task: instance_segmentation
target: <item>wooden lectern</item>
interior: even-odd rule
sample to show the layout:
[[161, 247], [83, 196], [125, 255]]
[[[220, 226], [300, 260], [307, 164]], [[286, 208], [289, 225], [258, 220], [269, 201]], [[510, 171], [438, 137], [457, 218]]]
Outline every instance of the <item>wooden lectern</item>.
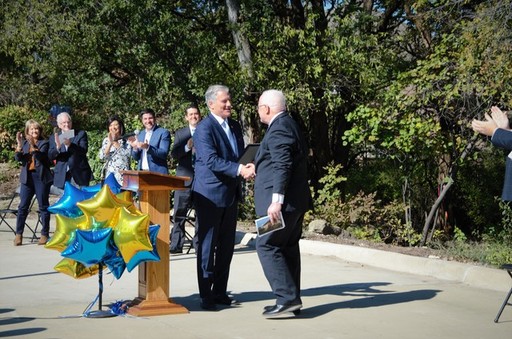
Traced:
[[138, 191], [141, 212], [149, 214], [151, 224], [159, 224], [160, 228], [157, 239], [157, 250], [161, 261], [140, 263], [139, 270], [138, 297], [133, 300], [128, 309], [129, 314], [137, 316], [146, 316], [183, 313], [188, 313], [187, 309], [180, 305], [173, 303], [169, 296], [170, 276], [169, 261], [170, 209], [170, 190], [185, 189], [184, 182], [191, 178], [167, 175], [146, 171], [123, 171], [123, 190]]

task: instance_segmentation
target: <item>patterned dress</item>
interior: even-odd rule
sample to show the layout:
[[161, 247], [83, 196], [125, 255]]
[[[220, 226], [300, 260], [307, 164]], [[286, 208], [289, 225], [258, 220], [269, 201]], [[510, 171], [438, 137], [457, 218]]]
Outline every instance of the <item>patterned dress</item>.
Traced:
[[103, 140], [101, 149], [99, 153], [99, 158], [104, 161], [109, 161], [108, 165], [106, 169], [105, 177], [107, 177], [110, 173], [114, 173], [114, 175], [119, 184], [122, 185], [122, 174], [119, 172], [122, 170], [130, 170], [130, 162], [131, 146], [124, 140], [119, 140], [120, 147], [117, 149], [113, 146], [111, 146], [110, 151], [108, 157], [104, 154], [109, 142], [108, 136]]

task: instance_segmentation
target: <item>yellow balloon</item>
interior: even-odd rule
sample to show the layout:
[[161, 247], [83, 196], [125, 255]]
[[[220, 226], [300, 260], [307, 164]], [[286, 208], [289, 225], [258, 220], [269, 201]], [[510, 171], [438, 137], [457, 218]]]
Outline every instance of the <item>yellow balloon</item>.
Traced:
[[88, 224], [87, 219], [84, 215], [74, 218], [70, 218], [60, 214], [56, 214], [56, 229], [54, 233], [47, 243], [45, 244], [45, 248], [50, 249], [54, 249], [60, 252], [64, 250], [74, 239], [76, 229], [86, 230], [90, 229], [89, 222]]
[[136, 214], [141, 215], [143, 214], [136, 206], [133, 199], [133, 192], [127, 190], [125, 191], [121, 191], [123, 192], [117, 194], [116, 197], [123, 201], [130, 202], [130, 204], [127, 208], [132, 214]]
[[93, 198], [79, 202], [77, 205], [83, 212], [91, 224], [93, 219], [95, 223], [105, 223], [106, 226], [111, 226], [116, 225], [118, 221], [119, 209], [123, 207], [128, 207], [131, 203], [120, 199], [115, 196], [108, 185], [104, 185], [98, 193]]
[[140, 215], [132, 213], [125, 207], [120, 210], [119, 219], [117, 225], [113, 227], [114, 231], [113, 239], [121, 254], [125, 263], [128, 263], [133, 256], [138, 252], [143, 250], [148, 251], [152, 250], [152, 245], [149, 236], [149, 214], [144, 214]]
[[99, 272], [99, 266], [98, 264], [87, 267], [81, 263], [74, 260], [68, 258], [64, 258], [53, 268], [59, 272], [70, 276], [76, 279], [81, 279], [91, 277]]
[[133, 203], [133, 193], [134, 192], [125, 190], [126, 191], [121, 191], [120, 193], [116, 194], [116, 197], [121, 200], [128, 202]]

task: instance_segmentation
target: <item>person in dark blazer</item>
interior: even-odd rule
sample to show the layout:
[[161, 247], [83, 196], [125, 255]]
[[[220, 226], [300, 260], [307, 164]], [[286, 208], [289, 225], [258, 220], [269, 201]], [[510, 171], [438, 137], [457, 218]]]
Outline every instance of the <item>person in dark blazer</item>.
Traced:
[[156, 124], [156, 117], [155, 112], [149, 108], [141, 111], [139, 116], [145, 129], [137, 135], [137, 139], [131, 142], [132, 150], [132, 156], [137, 162], [137, 170], [144, 170], [164, 174], [168, 174], [168, 169], [167, 158], [170, 147], [170, 132], [166, 129]]
[[74, 130], [74, 136], [69, 138], [63, 138], [61, 143], [61, 134], [72, 130], [72, 120], [70, 114], [66, 112], [62, 112], [57, 117], [57, 123], [60, 131], [54, 135], [54, 138], [50, 138], [49, 143], [49, 150], [48, 154], [51, 161], [55, 161], [54, 174], [54, 185], [62, 195], [65, 182], [69, 181], [76, 186], [88, 186], [92, 176], [92, 171], [87, 159], [88, 143], [87, 133], [82, 130]]
[[206, 104], [211, 112], [197, 126], [193, 139], [196, 150], [195, 173], [192, 188], [196, 217], [196, 231], [194, 241], [197, 259], [197, 273], [199, 289], [201, 300], [200, 306], [206, 310], [216, 310], [216, 304], [231, 305], [236, 302], [226, 294], [231, 261], [234, 249], [238, 206], [238, 202], [241, 197], [241, 181], [240, 176], [247, 178], [254, 175], [254, 165], [241, 165], [237, 162], [240, 154], [244, 149], [244, 142], [240, 124], [231, 118], [231, 99], [228, 87], [221, 85], [211, 85], [205, 93]]
[[50, 188], [53, 180], [53, 175], [50, 168], [50, 161], [48, 157], [49, 141], [45, 140], [42, 134], [42, 126], [36, 121], [31, 119], [26, 122], [25, 127], [25, 141], [21, 132], [17, 133], [17, 146], [15, 152], [15, 160], [21, 163], [22, 166], [20, 176], [20, 204], [19, 202], [16, 224], [16, 234], [14, 242], [15, 247], [22, 245], [22, 237], [31, 202], [35, 193], [38, 202], [39, 210], [39, 215], [42, 226], [41, 235], [38, 244], [43, 246], [48, 240], [49, 235], [50, 213], [48, 213]]
[[491, 109], [491, 117], [489, 114], [485, 114], [486, 121], [474, 120], [472, 122], [472, 126], [473, 130], [487, 136], [491, 136], [491, 143], [497, 147], [502, 148], [508, 151], [511, 151], [506, 158], [506, 165], [504, 182], [502, 192], [502, 200], [507, 201], [512, 201], [512, 131], [510, 130], [508, 116], [496, 106], [492, 106]]
[[260, 216], [269, 215], [272, 224], [281, 220], [281, 213], [284, 220], [285, 228], [268, 234], [257, 237], [256, 244], [257, 253], [265, 275], [276, 298], [276, 305], [265, 307], [263, 314], [267, 318], [280, 316], [291, 312], [298, 313], [302, 307], [302, 303], [300, 295], [300, 277], [301, 271], [299, 242], [302, 232], [302, 225], [305, 212], [312, 207], [312, 201], [308, 185], [307, 162], [308, 151], [306, 141], [297, 123], [286, 111], [286, 102], [282, 91], [270, 90], [261, 93], [258, 104], [258, 112], [261, 122], [269, 126], [256, 154], [255, 158], [256, 176], [254, 190], [256, 214]]
[[193, 160], [195, 160], [195, 150], [192, 137], [195, 131], [197, 125], [201, 118], [199, 110], [195, 105], [190, 105], [185, 110], [185, 116], [188, 126], [177, 130], [175, 133], [173, 146], [171, 150], [171, 155], [178, 163], [176, 171], [176, 175], [190, 177], [191, 179], [185, 182], [186, 190], [175, 190], [174, 195], [173, 227], [170, 238], [170, 254], [182, 253], [185, 237], [185, 223], [188, 210], [191, 205], [191, 193], [190, 189], [194, 174]]

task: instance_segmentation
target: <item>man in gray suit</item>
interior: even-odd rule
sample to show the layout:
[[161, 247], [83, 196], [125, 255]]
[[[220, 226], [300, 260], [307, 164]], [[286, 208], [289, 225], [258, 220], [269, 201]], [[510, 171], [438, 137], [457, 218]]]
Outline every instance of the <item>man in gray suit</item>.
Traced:
[[263, 317], [270, 318], [299, 313], [302, 306], [300, 295], [300, 275], [301, 269], [299, 243], [302, 232], [302, 224], [305, 212], [313, 206], [308, 185], [307, 162], [308, 149], [305, 138], [295, 120], [286, 111], [286, 101], [282, 91], [269, 90], [262, 93], [258, 103], [258, 112], [261, 122], [269, 126], [267, 130], [255, 158], [256, 173], [255, 186], [255, 199], [256, 215], [261, 216], [268, 215], [272, 223], [278, 222], [282, 212], [285, 228], [272, 233], [264, 235], [258, 237], [256, 243], [257, 252], [265, 275], [276, 298], [276, 305], [264, 307]]

